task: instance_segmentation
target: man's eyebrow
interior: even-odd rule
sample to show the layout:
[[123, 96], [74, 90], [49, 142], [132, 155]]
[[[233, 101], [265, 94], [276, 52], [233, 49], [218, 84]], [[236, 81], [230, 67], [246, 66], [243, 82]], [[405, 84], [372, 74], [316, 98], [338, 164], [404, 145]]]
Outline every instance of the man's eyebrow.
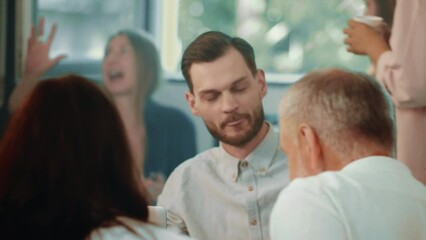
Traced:
[[[220, 91], [218, 91], [214, 89], [205, 89], [207, 90], [203, 90], [198, 93], [199, 95], [214, 94], [218, 93]], [[243, 76], [239, 78], [233, 82], [232, 81], [231, 87], [233, 87], [239, 84], [247, 79], [247, 76]]]
[[242, 77], [241, 77], [232, 83], [232, 86], [238, 85], [239, 84], [247, 79], [247, 78], [248, 77], [244, 76]]
[[213, 89], [208, 89], [206, 90], [201, 91], [200, 90], [199, 95], [203, 95], [212, 94], [218, 93], [218, 91]]

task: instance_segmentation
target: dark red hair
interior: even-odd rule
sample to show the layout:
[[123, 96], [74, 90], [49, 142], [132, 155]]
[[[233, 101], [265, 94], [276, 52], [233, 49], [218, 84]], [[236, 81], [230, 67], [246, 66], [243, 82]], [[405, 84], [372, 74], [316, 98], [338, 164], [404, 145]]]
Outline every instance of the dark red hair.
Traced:
[[17, 239], [29, 237], [43, 239], [47, 238], [64, 239], [83, 239], [94, 229], [105, 224], [114, 224], [115, 216], [127, 216], [146, 222], [148, 213], [145, 197], [138, 179], [121, 120], [116, 109], [95, 85], [82, 77], [71, 75], [64, 77], [41, 81], [19, 110], [13, 116], [0, 145], [0, 222], [2, 237]]

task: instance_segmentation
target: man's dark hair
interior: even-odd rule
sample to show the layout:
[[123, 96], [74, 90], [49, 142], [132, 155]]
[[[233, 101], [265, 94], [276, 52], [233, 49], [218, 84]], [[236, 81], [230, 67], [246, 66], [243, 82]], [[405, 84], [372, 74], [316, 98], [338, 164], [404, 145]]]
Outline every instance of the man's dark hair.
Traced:
[[243, 39], [238, 37], [231, 37], [224, 33], [216, 31], [210, 31], [202, 34], [193, 41], [186, 49], [183, 55], [181, 63], [181, 70], [186, 81], [190, 91], [193, 92], [193, 83], [189, 71], [193, 63], [211, 62], [224, 55], [227, 50], [232, 47], [238, 51], [243, 57], [247, 65], [253, 74], [254, 75], [256, 74], [257, 70], [254, 51], [251, 45]]

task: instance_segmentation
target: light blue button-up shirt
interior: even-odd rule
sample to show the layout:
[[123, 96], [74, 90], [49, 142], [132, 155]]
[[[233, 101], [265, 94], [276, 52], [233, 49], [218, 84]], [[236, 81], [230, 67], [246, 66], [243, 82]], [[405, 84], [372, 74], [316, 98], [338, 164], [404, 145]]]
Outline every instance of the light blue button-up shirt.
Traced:
[[158, 204], [168, 209], [168, 228], [177, 232], [189, 234], [193, 238], [203, 240], [211, 239], [230, 240], [243, 240], [256, 239], [269, 240], [269, 215], [280, 191], [289, 183], [287, 163], [287, 159], [279, 149], [279, 138], [278, 133], [270, 127], [268, 133], [259, 145], [244, 159], [238, 159], [230, 155], [221, 147], [210, 149], [181, 164], [171, 175], [168, 179], [162, 193], [159, 197]]

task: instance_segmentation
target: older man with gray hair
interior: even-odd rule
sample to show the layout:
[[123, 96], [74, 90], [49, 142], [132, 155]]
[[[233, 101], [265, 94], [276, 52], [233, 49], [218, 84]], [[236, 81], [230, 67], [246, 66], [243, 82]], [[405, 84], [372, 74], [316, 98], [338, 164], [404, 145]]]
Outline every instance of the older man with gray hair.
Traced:
[[288, 154], [291, 183], [280, 194], [271, 214], [271, 225], [270, 232], [272, 240], [285, 239], [382, 239], [392, 240], [401, 239], [426, 239], [426, 187], [414, 178], [408, 168], [401, 162], [393, 158], [394, 138], [394, 126], [389, 105], [380, 85], [368, 76], [335, 69], [309, 73], [291, 87], [280, 103], [280, 135], [281, 147]]

